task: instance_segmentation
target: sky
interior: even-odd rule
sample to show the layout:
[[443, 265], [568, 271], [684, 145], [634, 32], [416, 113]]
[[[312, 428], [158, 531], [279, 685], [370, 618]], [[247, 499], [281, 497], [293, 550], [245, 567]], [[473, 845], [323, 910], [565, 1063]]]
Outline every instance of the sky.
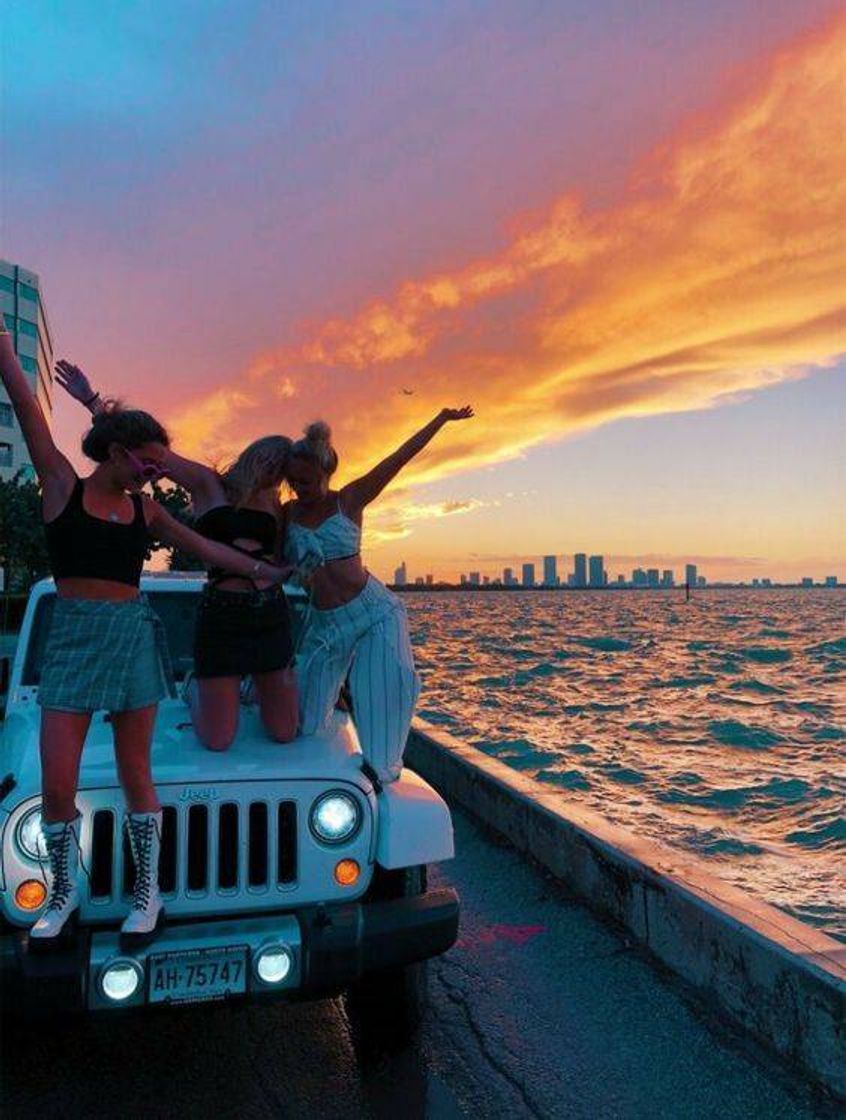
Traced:
[[[341, 458], [340, 483], [369, 468], [446, 406], [475, 405], [475, 420], [447, 425], [367, 513], [366, 561], [383, 578], [404, 558], [411, 573], [452, 579], [471, 568], [490, 574], [545, 553], [603, 552], [609, 573], [695, 562], [711, 578], [846, 576], [846, 440], [846, 21], [840, 4], [817, 0], [673, 0], [538, 0], [431, 3], [211, 2], [93, 4], [7, 0], [0, 15], [0, 254], [39, 273], [58, 354], [82, 365], [102, 391], [152, 411], [168, 425], [178, 451], [222, 463], [252, 439], [271, 432], [295, 435], [312, 418], [330, 421]], [[75, 458], [85, 419], [69, 401], [56, 401], [55, 438]]]

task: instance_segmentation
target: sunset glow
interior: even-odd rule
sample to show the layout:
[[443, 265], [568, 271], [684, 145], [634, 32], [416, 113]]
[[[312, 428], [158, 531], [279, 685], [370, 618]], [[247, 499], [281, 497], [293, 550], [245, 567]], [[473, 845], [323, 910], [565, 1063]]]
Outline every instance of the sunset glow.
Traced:
[[[368, 530], [375, 570], [385, 575], [399, 559], [452, 579], [477, 556], [506, 557], [501, 526], [514, 522], [510, 490], [525, 487], [527, 469], [513, 487], [507, 464], [538, 464], [531, 489], [552, 495], [555, 477], [539, 450], [580, 440], [588, 451], [596, 429], [623, 421], [676, 423], [681, 413], [736, 409], [790, 382], [842, 380], [846, 332], [846, 18], [828, 18], [823, 4], [818, 15], [764, 51], [752, 52], [724, 83], [718, 66], [710, 93], [633, 157], [618, 187], [599, 202], [591, 192], [591, 162], [534, 192], [488, 231], [486, 252], [468, 251], [458, 242], [432, 269], [414, 267], [426, 254], [409, 251], [406, 268], [396, 247], [392, 281], [317, 303], [295, 321], [285, 312], [268, 344], [249, 346], [249, 304], [232, 300], [225, 324], [218, 312], [208, 328], [208, 353], [226, 351], [232, 332], [240, 332], [241, 361], [224, 376], [204, 374], [203, 346], [192, 336], [171, 385], [162, 373], [140, 386], [141, 357], [133, 345], [123, 373], [94, 370], [113, 389], [161, 413], [180, 451], [218, 462], [268, 430], [294, 434], [317, 415], [331, 422], [341, 457], [341, 482], [369, 467], [445, 405], [474, 404], [477, 420], [447, 429], [405, 472], [371, 512]], [[634, 536], [589, 523], [590, 497], [582, 492], [564, 511], [551, 498], [519, 516], [521, 554], [602, 550], [628, 565], [647, 555], [713, 560], [713, 573], [743, 578], [751, 563], [793, 576], [806, 561], [842, 565], [846, 549], [842, 519], [834, 510], [813, 541], [796, 518], [792, 530], [778, 526], [777, 508], [759, 510], [762, 529], [754, 542], [731, 526], [737, 510], [710, 511], [703, 500], [694, 532], [684, 516]], [[61, 310], [65, 298], [50, 269], [16, 229], [16, 253], [44, 274], [50, 306]], [[438, 213], [473, 206], [459, 184], [438, 199]], [[536, 144], [567, 145], [567, 122], [560, 134], [537, 135]], [[605, 521], [622, 524], [622, 512], [601, 501]], [[74, 359], [86, 362], [88, 342], [76, 334]], [[554, 540], [544, 527], [552, 508], [560, 530]], [[129, 298], [122, 296], [114, 312], [128, 323]], [[121, 285], [128, 271], [117, 247], [114, 258]], [[770, 463], [748, 468], [779, 474], [778, 455]], [[409, 246], [426, 236], [422, 230], [407, 229]], [[201, 268], [202, 249], [197, 245], [190, 268]], [[182, 255], [192, 237], [189, 222], [183, 232]], [[828, 483], [843, 474], [840, 458]], [[161, 365], [156, 349], [142, 357]], [[483, 484], [493, 469], [498, 484]], [[141, 302], [151, 312], [149, 289]]]

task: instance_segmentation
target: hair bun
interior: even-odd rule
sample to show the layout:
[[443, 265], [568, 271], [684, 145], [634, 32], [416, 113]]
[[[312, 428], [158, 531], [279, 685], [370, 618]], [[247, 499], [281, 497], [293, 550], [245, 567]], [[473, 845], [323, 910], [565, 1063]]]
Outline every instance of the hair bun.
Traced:
[[318, 464], [327, 475], [331, 475], [337, 468], [338, 462], [337, 453], [332, 445], [331, 438], [332, 433], [329, 424], [322, 420], [310, 422], [304, 429], [304, 437], [293, 444], [291, 456], [304, 458]]
[[331, 429], [328, 423], [319, 419], [307, 425], [304, 430], [306, 439], [309, 443], [331, 445]]

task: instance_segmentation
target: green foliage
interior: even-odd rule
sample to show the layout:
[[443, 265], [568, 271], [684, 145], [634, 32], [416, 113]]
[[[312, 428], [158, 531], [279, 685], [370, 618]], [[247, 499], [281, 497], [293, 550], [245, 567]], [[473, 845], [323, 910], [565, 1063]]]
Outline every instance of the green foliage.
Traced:
[[0, 480], [0, 563], [5, 573], [6, 594], [13, 592], [27, 592], [34, 582], [50, 573], [42, 522], [40, 486], [34, 481], [24, 479], [24, 471], [20, 471], [10, 480]]
[[[191, 499], [188, 491], [177, 484], [170, 483], [165, 487], [157, 483], [152, 483], [152, 496], [173, 518], [192, 528], [194, 519], [191, 509]], [[168, 569], [176, 571], [200, 571], [205, 567], [197, 558], [176, 548], [154, 544], [148, 551], [148, 560], [155, 550], [162, 547], [168, 556]]]

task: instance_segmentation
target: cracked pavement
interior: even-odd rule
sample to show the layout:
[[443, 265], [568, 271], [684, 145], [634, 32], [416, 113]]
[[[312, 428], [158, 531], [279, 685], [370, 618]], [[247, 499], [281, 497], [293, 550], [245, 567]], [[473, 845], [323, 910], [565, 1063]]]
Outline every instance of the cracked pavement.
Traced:
[[161, 1016], [99, 1019], [3, 1034], [0, 1106], [5, 1120], [78, 1116], [92, 1117], [339, 1118], [517, 1118], [719, 1120], [801, 1120], [836, 1113], [788, 1073], [756, 1053], [744, 1038], [708, 1016], [675, 978], [658, 972], [617, 932], [598, 921], [558, 883], [456, 811], [457, 860], [432, 870], [430, 884], [454, 884], [462, 898], [462, 927], [458, 945], [430, 966], [430, 1008], [416, 1048], [362, 1064], [356, 1059], [340, 1001], [256, 1007], [210, 1006]]

